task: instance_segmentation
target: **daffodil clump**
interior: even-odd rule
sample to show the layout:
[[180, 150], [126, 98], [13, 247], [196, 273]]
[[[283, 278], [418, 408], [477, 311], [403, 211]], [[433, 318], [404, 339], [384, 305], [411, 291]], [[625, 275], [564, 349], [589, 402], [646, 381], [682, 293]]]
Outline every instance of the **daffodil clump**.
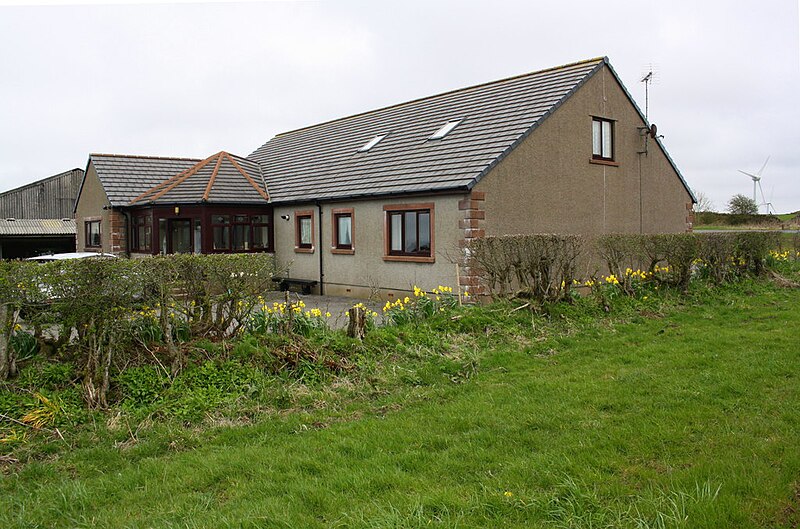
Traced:
[[323, 330], [328, 329], [328, 319], [332, 316], [330, 312], [324, 312], [318, 308], [308, 308], [305, 302], [301, 300], [287, 303], [274, 301], [270, 306], [263, 298], [259, 296], [256, 310], [249, 316], [245, 329], [254, 334], [274, 333], [283, 334], [298, 334], [307, 336], [315, 330]]
[[776, 262], [787, 262], [791, 260], [796, 260], [800, 259], [800, 251], [795, 251], [787, 249], [783, 251], [775, 250], [771, 250], [768, 257]]
[[160, 341], [163, 335], [159, 320], [159, 314], [157, 308], [144, 305], [138, 310], [134, 310], [132, 314], [132, 333], [135, 338], [144, 343], [150, 343]]
[[453, 292], [452, 287], [440, 285], [428, 292], [415, 285], [413, 289], [413, 297], [407, 296], [393, 301], [387, 301], [383, 308], [384, 322], [396, 325], [430, 317], [438, 313], [443, 313], [456, 307], [459, 302], [458, 297]]
[[584, 287], [589, 288], [592, 294], [599, 296], [604, 299], [611, 299], [617, 295], [622, 294], [647, 300], [652, 290], [658, 290], [661, 283], [668, 279], [671, 271], [669, 266], [656, 265], [650, 270], [635, 269], [628, 267], [619, 275], [613, 273], [581, 281], [575, 279], [572, 284], [575, 288]]
[[[191, 325], [195, 320], [195, 316], [173, 301], [162, 307], [161, 303], [156, 303], [152, 306], [144, 305], [128, 313], [122, 309], [117, 309], [121, 318], [128, 314], [130, 320], [132, 336], [142, 343], [150, 343], [162, 341], [167, 330], [171, 331], [173, 339], [180, 341], [188, 341], [191, 335]], [[162, 314], [167, 318], [166, 323], [161, 321]]]

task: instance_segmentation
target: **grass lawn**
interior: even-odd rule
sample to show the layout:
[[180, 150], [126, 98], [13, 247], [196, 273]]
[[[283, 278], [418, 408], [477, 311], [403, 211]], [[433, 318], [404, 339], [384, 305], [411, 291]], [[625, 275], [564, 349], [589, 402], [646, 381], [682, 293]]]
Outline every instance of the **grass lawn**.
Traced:
[[745, 281], [665, 312], [642, 310], [622, 320], [576, 321], [554, 335], [539, 335], [534, 328], [512, 339], [487, 340], [476, 375], [465, 381], [410, 385], [406, 391], [359, 403], [322, 403], [313, 411], [284, 414], [253, 425], [142, 431], [138, 445], [115, 445], [101, 437], [65, 454], [54, 444], [52, 459], [29, 463], [0, 477], [0, 527], [353, 527], [376, 528], [459, 527], [797, 527], [800, 522], [800, 289], [783, 289]]

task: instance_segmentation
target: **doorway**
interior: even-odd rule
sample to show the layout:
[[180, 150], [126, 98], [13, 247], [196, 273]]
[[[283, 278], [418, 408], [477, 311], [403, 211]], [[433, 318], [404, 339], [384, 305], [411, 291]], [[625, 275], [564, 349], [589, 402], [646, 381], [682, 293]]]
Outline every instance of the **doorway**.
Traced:
[[169, 234], [168, 249], [168, 253], [192, 253], [193, 249], [192, 224], [191, 219], [168, 219], [169, 226], [168, 230]]

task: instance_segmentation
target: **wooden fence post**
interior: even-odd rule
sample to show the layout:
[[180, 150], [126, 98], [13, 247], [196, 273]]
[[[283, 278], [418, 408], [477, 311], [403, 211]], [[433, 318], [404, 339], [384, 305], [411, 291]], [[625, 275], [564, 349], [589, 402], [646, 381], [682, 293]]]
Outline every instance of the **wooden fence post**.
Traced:
[[356, 306], [349, 309], [348, 312], [349, 319], [347, 331], [347, 336], [361, 340], [364, 338], [366, 330], [366, 311], [364, 308]]

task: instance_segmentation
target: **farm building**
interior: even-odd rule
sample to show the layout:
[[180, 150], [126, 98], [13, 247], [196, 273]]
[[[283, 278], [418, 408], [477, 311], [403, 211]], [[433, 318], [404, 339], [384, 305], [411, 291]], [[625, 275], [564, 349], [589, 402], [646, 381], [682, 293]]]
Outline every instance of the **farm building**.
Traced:
[[55, 219], [72, 218], [75, 204], [84, 173], [82, 169], [77, 168], [4, 192], [0, 194], [0, 218], [31, 219]]
[[4, 192], [0, 194], [0, 258], [23, 258], [42, 254], [74, 251], [76, 246], [73, 214], [78, 192], [84, 173], [82, 169], [74, 169]]
[[75, 250], [75, 221], [71, 219], [9, 219], [0, 219], [0, 259], [18, 259], [53, 253], [60, 253], [71, 252]]
[[571, 233], [584, 234], [681, 232], [691, 230], [694, 197], [684, 179], [606, 58], [597, 58], [448, 92], [280, 134], [245, 158], [222, 152], [202, 160], [91, 154], [76, 209], [79, 249], [138, 255], [178, 252], [273, 252], [292, 278], [314, 282], [319, 292], [362, 297], [379, 291], [387, 296], [408, 291], [416, 284], [426, 289], [439, 284], [471, 286], [475, 278], [456, 275], [465, 243], [478, 236], [518, 233]]

